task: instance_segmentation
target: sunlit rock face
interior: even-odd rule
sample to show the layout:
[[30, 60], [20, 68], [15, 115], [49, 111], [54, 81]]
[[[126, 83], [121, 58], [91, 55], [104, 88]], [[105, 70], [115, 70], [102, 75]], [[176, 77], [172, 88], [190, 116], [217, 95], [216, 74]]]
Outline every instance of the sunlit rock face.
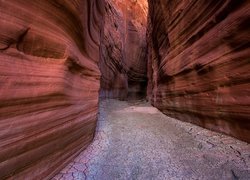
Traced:
[[146, 29], [147, 11], [147, 1], [143, 0], [106, 0], [105, 10], [104, 27], [102, 34], [100, 61], [100, 69], [102, 74], [101, 81], [101, 96], [106, 97], [123, 99], [132, 98], [140, 98], [145, 96], [147, 81], [147, 72], [146, 74], [147, 62]]
[[0, 0], [0, 82], [1, 86], [0, 93], [0, 179], [11, 177], [15, 179], [37, 179], [50, 178], [59, 170], [68, 163], [70, 159], [91, 142], [96, 124], [98, 97], [100, 74], [97, 63], [99, 59], [99, 38], [102, 19], [101, 11], [104, 7], [101, 0], [34, 0], [30, 1], [16, 0]]
[[184, 0], [173, 1], [167, 0], [149, 0], [149, 21], [148, 34], [149, 52], [148, 75], [150, 81], [148, 88], [148, 96], [152, 103], [166, 114], [179, 119], [197, 124], [207, 128], [229, 134], [243, 140], [250, 142], [250, 79], [250, 63], [249, 59], [250, 55], [250, 23], [250, 1], [223, 0], [201, 1], [192, 0], [188, 1]]

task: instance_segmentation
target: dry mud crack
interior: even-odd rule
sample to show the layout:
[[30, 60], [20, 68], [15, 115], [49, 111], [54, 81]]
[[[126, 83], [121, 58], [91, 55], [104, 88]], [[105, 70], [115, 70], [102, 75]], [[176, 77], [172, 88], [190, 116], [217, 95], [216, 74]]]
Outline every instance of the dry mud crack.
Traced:
[[144, 180], [187, 179], [250, 179], [250, 146], [249, 144], [221, 134], [207, 130], [203, 128], [168, 117], [144, 101], [128, 102], [109, 99], [100, 101], [98, 125], [93, 143], [76, 158], [53, 179], [63, 179], [68, 180], [72, 179], [107, 180], [131, 180], [137, 179]]

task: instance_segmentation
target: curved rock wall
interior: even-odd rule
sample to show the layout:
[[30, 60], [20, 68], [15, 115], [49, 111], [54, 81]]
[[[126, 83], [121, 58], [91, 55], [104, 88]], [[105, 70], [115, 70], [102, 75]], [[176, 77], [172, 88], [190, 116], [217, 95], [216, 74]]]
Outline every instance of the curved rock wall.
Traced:
[[100, 69], [102, 74], [101, 81], [101, 97], [119, 98], [121, 99], [145, 97], [147, 82], [147, 62], [146, 29], [147, 3], [145, 0], [140, 0], [136, 1], [132, 0], [119, 1], [115, 0], [106, 0], [105, 10], [104, 27], [102, 35], [100, 62]]
[[0, 93], [0, 179], [11, 177], [15, 179], [37, 179], [50, 178], [60, 169], [78, 152], [87, 146], [92, 140], [95, 129], [97, 114], [98, 97], [100, 74], [97, 64], [99, 57], [99, 42], [100, 28], [102, 21], [101, 11], [104, 7], [102, 0], [34, 0], [30, 1], [16, 0], [1, 0], [0, 5], [0, 82], [1, 86]]
[[197, 124], [207, 128], [229, 134], [243, 140], [250, 142], [250, 77], [250, 28], [249, 24], [250, 20], [250, 1], [225, 0], [213, 0], [209, 1], [203, 0], [198, 1], [194, 0], [180, 0], [176, 1], [164, 0], [149, 0], [149, 17], [148, 36], [149, 52], [148, 75], [149, 80], [148, 95], [153, 105], [157, 107], [166, 114], [179, 119]]

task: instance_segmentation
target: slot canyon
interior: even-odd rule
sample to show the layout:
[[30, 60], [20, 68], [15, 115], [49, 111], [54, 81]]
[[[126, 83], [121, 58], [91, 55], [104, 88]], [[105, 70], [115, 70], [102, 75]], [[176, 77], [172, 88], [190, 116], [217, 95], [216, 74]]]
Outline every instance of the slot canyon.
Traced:
[[244, 0], [108, 0], [0, 0], [0, 175], [0, 179], [26, 180], [53, 179], [76, 179], [105, 180], [122, 179], [161, 180], [184, 179], [250, 179], [250, 1]]

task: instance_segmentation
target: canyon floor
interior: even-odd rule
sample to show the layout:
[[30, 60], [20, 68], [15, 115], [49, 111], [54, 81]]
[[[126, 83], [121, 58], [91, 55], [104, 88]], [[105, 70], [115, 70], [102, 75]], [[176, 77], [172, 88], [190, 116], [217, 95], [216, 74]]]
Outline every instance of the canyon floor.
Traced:
[[99, 118], [95, 137], [93, 142], [87, 149], [82, 152], [65, 168], [57, 175], [52, 179], [67, 180], [75, 179], [104, 180], [111, 180], [115, 179], [120, 180], [161, 180], [184, 179], [216, 179], [220, 180], [225, 179], [250, 179], [250, 146], [249, 144], [221, 134], [187, 123], [176, 120], [165, 115], [145, 101], [121, 101], [109, 99], [101, 101], [99, 106]]

